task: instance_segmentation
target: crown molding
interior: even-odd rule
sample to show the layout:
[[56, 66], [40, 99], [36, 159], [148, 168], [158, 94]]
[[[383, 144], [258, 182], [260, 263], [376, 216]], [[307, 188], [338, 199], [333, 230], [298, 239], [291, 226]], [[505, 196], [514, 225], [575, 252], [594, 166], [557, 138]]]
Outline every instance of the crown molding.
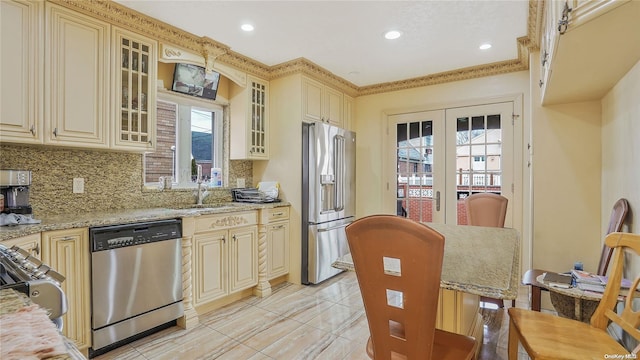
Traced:
[[305, 58], [299, 58], [273, 66], [270, 70], [271, 78], [273, 79], [300, 73], [309, 76], [326, 84], [351, 96], [357, 96], [359, 88], [355, 85], [348, 81], [331, 73], [331, 72], [312, 62]]
[[529, 53], [538, 49], [541, 37], [544, 0], [529, 0], [527, 36], [517, 38], [518, 57], [514, 59], [444, 72], [408, 79], [359, 87], [304, 58], [300, 58], [272, 66], [266, 65], [233, 51], [230, 47], [207, 37], [200, 37], [111, 1], [97, 0], [47, 0], [50, 2], [64, 6], [142, 34], [156, 40], [178, 46], [203, 56], [207, 68], [212, 70], [214, 62], [219, 62], [255, 76], [268, 80], [301, 73], [323, 82], [353, 97], [400, 90], [488, 76], [526, 70], [529, 68]]

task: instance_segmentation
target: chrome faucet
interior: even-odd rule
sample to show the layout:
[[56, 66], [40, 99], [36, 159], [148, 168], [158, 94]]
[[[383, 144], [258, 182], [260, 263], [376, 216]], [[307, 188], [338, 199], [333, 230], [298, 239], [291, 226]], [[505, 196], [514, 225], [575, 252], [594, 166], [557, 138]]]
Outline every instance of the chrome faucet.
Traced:
[[201, 165], [197, 165], [197, 188], [196, 197], [197, 205], [202, 205], [203, 200], [209, 195], [208, 190], [205, 189], [207, 188], [203, 188], [202, 173], [202, 167]]

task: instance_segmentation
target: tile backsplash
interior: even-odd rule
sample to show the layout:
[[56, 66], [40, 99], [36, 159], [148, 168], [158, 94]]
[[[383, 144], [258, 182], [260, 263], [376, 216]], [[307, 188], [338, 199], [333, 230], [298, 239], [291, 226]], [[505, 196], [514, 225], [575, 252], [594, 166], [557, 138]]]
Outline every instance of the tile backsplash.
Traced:
[[[183, 206], [195, 203], [195, 197], [192, 190], [174, 190], [164, 191], [143, 189], [143, 154], [106, 151], [99, 151], [39, 146], [29, 146], [0, 144], [0, 169], [32, 170], [32, 185], [30, 189], [30, 201], [36, 218], [40, 216], [69, 213], [103, 211], [122, 209]], [[236, 179], [244, 178], [248, 187], [252, 184], [252, 161], [230, 161], [229, 184], [236, 184]], [[209, 189], [210, 195], [205, 199], [205, 203], [231, 201], [230, 189]], [[84, 193], [78, 194], [72, 192], [73, 178], [84, 178]]]

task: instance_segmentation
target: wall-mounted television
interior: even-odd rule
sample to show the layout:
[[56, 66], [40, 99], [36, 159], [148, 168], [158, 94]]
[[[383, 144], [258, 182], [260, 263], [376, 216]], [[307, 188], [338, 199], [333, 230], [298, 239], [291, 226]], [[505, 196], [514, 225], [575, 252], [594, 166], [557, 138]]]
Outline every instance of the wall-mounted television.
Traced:
[[204, 67], [189, 64], [177, 63], [175, 67], [172, 90], [178, 92], [208, 99], [215, 100], [217, 93], [220, 75], [218, 72], [206, 72]]

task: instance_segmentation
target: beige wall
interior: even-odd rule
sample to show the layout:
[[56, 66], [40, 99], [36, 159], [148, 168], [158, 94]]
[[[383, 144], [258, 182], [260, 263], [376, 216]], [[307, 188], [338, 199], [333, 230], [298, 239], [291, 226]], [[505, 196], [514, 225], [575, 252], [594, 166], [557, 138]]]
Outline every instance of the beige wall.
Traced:
[[[602, 100], [602, 183], [601, 234], [605, 233], [612, 204], [622, 196], [630, 202], [630, 214], [624, 231], [638, 233], [640, 221], [640, 64], [639, 61], [614, 87]], [[640, 271], [640, 261], [636, 261], [631, 270], [626, 276], [635, 277]]]

